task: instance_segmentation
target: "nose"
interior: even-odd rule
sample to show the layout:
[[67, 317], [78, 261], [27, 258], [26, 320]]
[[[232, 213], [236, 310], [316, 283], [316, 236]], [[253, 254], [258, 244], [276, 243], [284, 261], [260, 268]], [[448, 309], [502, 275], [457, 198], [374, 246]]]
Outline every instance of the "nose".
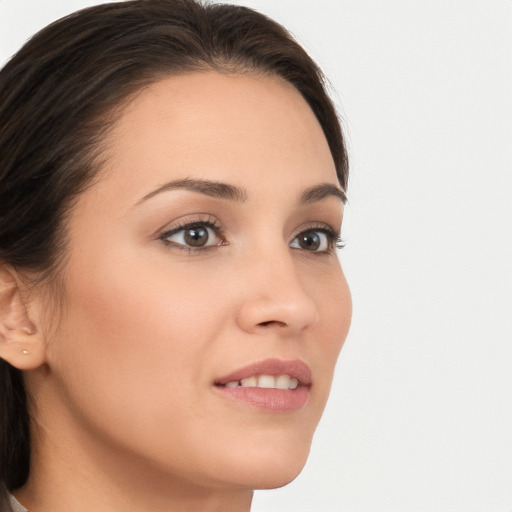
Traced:
[[315, 326], [319, 320], [319, 312], [317, 306], [310, 293], [305, 289], [303, 280], [299, 274], [296, 263], [289, 250], [285, 249], [278, 254], [274, 252], [270, 255], [254, 255], [250, 262], [246, 262], [245, 269], [243, 300], [239, 307], [238, 316], [238, 324], [245, 332], [262, 334], [271, 330], [276, 331], [281, 335], [298, 335], [303, 331]]

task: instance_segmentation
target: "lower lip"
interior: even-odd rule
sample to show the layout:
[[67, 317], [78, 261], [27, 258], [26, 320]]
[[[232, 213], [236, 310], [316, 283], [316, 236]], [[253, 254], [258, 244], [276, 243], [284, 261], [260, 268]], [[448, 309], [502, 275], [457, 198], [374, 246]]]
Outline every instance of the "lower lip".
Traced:
[[221, 386], [215, 386], [218, 391], [228, 398], [262, 410], [279, 413], [292, 412], [303, 408], [307, 403], [309, 399], [309, 388], [305, 386], [300, 386], [293, 390], [282, 390], [271, 388], [243, 387], [242, 386], [230, 388]]

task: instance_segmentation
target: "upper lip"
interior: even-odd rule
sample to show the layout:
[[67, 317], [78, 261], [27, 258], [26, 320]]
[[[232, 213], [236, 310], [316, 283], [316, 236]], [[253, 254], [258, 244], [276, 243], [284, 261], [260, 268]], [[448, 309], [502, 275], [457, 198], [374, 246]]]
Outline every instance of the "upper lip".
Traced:
[[265, 375], [276, 376], [283, 375], [287, 375], [292, 378], [296, 378], [301, 385], [308, 386], [312, 384], [311, 370], [305, 363], [299, 360], [291, 360], [291, 361], [276, 359], [269, 359], [257, 362], [238, 369], [227, 375], [215, 380], [215, 385], [224, 385], [230, 382], [238, 381], [252, 376]]

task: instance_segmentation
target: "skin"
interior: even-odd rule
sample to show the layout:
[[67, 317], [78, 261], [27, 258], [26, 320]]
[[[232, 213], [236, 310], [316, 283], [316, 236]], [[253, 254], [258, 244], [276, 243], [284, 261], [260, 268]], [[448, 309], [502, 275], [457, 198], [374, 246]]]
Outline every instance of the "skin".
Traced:
[[[30, 345], [31, 354], [18, 358], [18, 367], [24, 367], [35, 420], [32, 469], [28, 484], [14, 494], [33, 512], [146, 511], [248, 511], [253, 489], [279, 487], [295, 478], [306, 462], [311, 440], [329, 394], [335, 363], [349, 328], [351, 309], [349, 290], [334, 249], [314, 251], [297, 246], [297, 235], [309, 229], [325, 240], [323, 226], [341, 229], [343, 205], [334, 194], [306, 204], [298, 204], [303, 191], [326, 183], [339, 188], [332, 158], [321, 128], [306, 102], [294, 88], [280, 79], [262, 75], [232, 75], [204, 72], [165, 79], [142, 91], [128, 105], [104, 143], [105, 163], [95, 184], [81, 195], [66, 221], [69, 239], [62, 278], [64, 305], [57, 323], [49, 330], [41, 293], [34, 292], [26, 303], [26, 318], [17, 312], [19, 330]], [[215, 380], [239, 368], [269, 358], [304, 361], [311, 369], [313, 382], [307, 405], [294, 412], [273, 413], [227, 399], [214, 389]], [[209, 248], [189, 251], [183, 244], [182, 232], [162, 241], [162, 234], [191, 221], [213, 221], [220, 231], [210, 230]], [[154, 192], [164, 184], [186, 179], [219, 182], [242, 188], [241, 197], [215, 197], [183, 187]]]

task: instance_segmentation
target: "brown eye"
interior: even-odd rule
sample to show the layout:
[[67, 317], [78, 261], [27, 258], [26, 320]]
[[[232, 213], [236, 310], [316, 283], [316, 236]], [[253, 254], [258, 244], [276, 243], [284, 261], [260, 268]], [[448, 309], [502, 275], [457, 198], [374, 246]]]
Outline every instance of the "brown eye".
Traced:
[[219, 234], [219, 228], [216, 227], [207, 223], [201, 223], [182, 226], [171, 231], [164, 233], [160, 238], [168, 245], [173, 245], [178, 247], [196, 249], [206, 248], [223, 245], [223, 241]]
[[208, 242], [209, 236], [208, 230], [204, 227], [196, 227], [190, 228], [184, 230], [184, 240], [186, 244], [191, 246], [198, 247], [204, 246]]
[[314, 232], [307, 232], [307, 233], [299, 235], [298, 239], [298, 243], [301, 248], [308, 250], [317, 251], [321, 244], [321, 239], [318, 233]]
[[331, 238], [328, 233], [318, 229], [313, 231], [313, 229], [302, 232], [293, 239], [290, 245], [293, 248], [295, 248], [313, 252], [326, 252], [331, 248], [332, 244]]

